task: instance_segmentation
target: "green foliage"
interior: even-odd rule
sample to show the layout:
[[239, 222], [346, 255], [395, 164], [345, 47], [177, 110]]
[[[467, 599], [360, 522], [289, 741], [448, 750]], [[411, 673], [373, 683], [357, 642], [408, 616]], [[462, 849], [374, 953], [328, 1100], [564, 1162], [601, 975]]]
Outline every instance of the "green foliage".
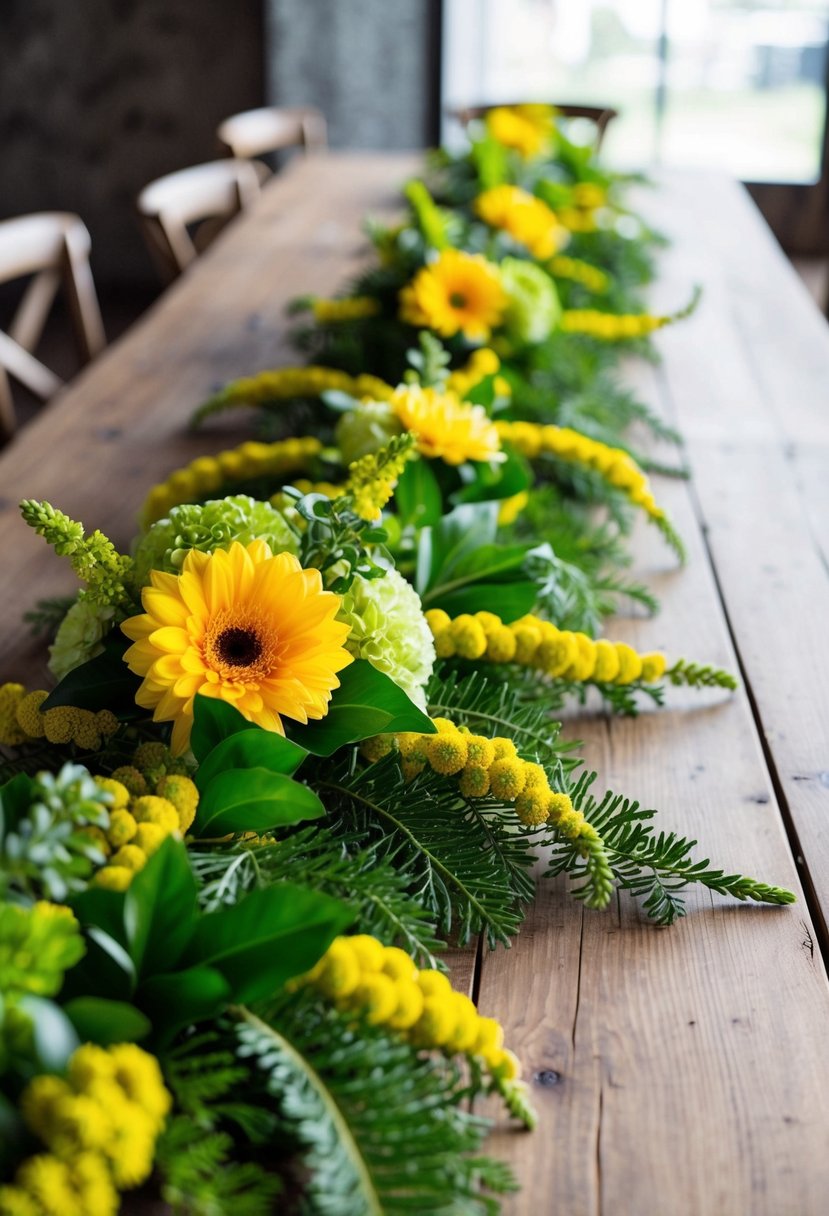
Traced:
[[282, 492], [305, 523], [301, 533], [299, 558], [303, 567], [319, 569], [328, 588], [341, 595], [357, 575], [366, 578], [382, 577], [386, 566], [377, 563], [390, 560], [385, 545], [387, 534], [376, 522], [368, 521], [355, 512], [353, 495], [346, 493], [332, 499], [321, 493], [304, 494], [289, 485]]
[[328, 805], [332, 831], [363, 835], [377, 847], [380, 858], [394, 858], [396, 864], [403, 864], [412, 875], [412, 893], [435, 919], [442, 933], [456, 932], [459, 942], [466, 942], [472, 934], [484, 930], [491, 944], [508, 942], [522, 922], [521, 905], [532, 898], [534, 887], [528, 870], [535, 860], [532, 844], [533, 833], [520, 827], [512, 809], [491, 799], [466, 800], [457, 790], [457, 782], [428, 770], [406, 783], [395, 755], [364, 768], [354, 760], [341, 761], [319, 777], [316, 784]]
[[[794, 902], [795, 896], [787, 890], [711, 867], [709, 860], [695, 861], [691, 854], [697, 842], [674, 833], [656, 832], [653, 821], [657, 811], [640, 809], [638, 802], [607, 792], [599, 802], [589, 791], [596, 774], [583, 774], [570, 793], [575, 807], [582, 811], [601, 836], [605, 853], [618, 888], [629, 891], [643, 902], [644, 910], [659, 923], [669, 925], [685, 912], [682, 893], [689, 884], [700, 883], [710, 889], [737, 899], [780, 905]], [[558, 839], [553, 832], [548, 842], [552, 849], [552, 858], [547, 874], [554, 875], [567, 871], [583, 884], [572, 893], [589, 904], [595, 887], [590, 875], [590, 858], [582, 856], [575, 845]]]
[[499, 1210], [498, 1202], [483, 1190], [483, 1184], [503, 1190], [514, 1188], [506, 1169], [476, 1156], [487, 1125], [464, 1110], [468, 1086], [450, 1063], [418, 1054], [413, 1048], [376, 1028], [361, 1025], [357, 1034], [351, 1020], [324, 1006], [319, 1000], [297, 999], [269, 1011], [271, 1025], [244, 1011], [238, 1033], [241, 1054], [260, 1070], [268, 1093], [277, 1105], [282, 1125], [280, 1140], [289, 1135], [300, 1152], [307, 1180], [303, 1198], [305, 1211], [323, 1216], [401, 1216], [405, 1213], [465, 1213], [469, 1216], [491, 1216]]
[[738, 681], [733, 675], [725, 670], [680, 659], [666, 673], [665, 677], [674, 685], [683, 685], [694, 688], [707, 687], [721, 687], [734, 691], [738, 686]]
[[141, 712], [136, 705], [135, 696], [141, 682], [140, 678], [129, 671], [123, 659], [123, 655], [130, 643], [118, 630], [105, 639], [103, 652], [72, 670], [57, 684], [41, 707], [43, 711], [60, 706], [69, 705], [94, 711], [107, 708], [124, 722], [137, 718]]
[[48, 641], [53, 641], [59, 627], [67, 611], [75, 602], [75, 596], [54, 596], [37, 600], [34, 607], [23, 613], [23, 620], [29, 625], [32, 636], [44, 638]]

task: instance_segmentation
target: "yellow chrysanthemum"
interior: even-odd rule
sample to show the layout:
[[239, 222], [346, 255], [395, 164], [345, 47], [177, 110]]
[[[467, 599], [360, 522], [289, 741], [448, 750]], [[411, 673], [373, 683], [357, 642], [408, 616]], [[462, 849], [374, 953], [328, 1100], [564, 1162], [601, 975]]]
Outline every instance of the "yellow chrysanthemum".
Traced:
[[415, 434], [419, 453], [430, 458], [439, 458], [452, 465], [458, 465], [467, 461], [503, 460], [497, 428], [482, 406], [461, 401], [455, 393], [416, 386], [402, 386], [395, 391], [390, 404], [405, 429]]
[[196, 693], [228, 701], [248, 720], [284, 735], [283, 716], [305, 723], [325, 715], [332, 690], [340, 684], [335, 674], [352, 661], [344, 646], [349, 626], [335, 621], [341, 598], [323, 589], [319, 571], [303, 569], [293, 554], [274, 554], [263, 540], [208, 554], [190, 550], [178, 576], [154, 570], [141, 598], [145, 612], [124, 622], [121, 628], [134, 643], [124, 655], [131, 671], [145, 678], [135, 698], [141, 707], [154, 710], [154, 721], [173, 721], [172, 750], [178, 755], [188, 747]]
[[475, 201], [475, 211], [487, 225], [505, 232], [516, 241], [525, 246], [534, 257], [541, 259], [550, 258], [567, 239], [567, 233], [558, 222], [554, 213], [543, 201], [517, 186], [504, 184], [492, 188], [479, 195]]
[[486, 342], [493, 328], [500, 324], [508, 301], [502, 286], [498, 269], [481, 255], [447, 249], [442, 252], [437, 260], [419, 270], [412, 282], [400, 291], [401, 319], [416, 326], [427, 326], [444, 337], [450, 337], [460, 332], [471, 342]]
[[513, 107], [498, 107], [489, 111], [486, 117], [486, 125], [488, 134], [499, 143], [518, 152], [527, 159], [539, 155], [549, 143], [554, 131], [554, 111], [550, 106], [535, 104], [527, 104]]

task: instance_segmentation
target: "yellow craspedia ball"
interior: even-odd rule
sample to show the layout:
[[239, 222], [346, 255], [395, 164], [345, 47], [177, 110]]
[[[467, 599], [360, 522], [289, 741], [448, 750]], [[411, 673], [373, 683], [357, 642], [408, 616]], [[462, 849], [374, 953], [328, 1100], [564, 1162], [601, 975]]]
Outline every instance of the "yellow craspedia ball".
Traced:
[[363, 741], [360, 745], [360, 753], [367, 760], [372, 763], [379, 761], [393, 750], [394, 742], [394, 735], [384, 734], [372, 737]]
[[127, 789], [121, 782], [109, 777], [95, 776], [94, 780], [99, 789], [109, 795], [108, 804], [112, 812], [124, 808], [128, 805], [130, 795]]
[[143, 850], [149, 857], [156, 851], [169, 834], [165, 829], [156, 823], [148, 822], [143, 822], [137, 825], [136, 831], [131, 843]]
[[619, 672], [614, 682], [621, 685], [628, 684], [640, 678], [642, 671], [642, 660], [635, 650], [624, 642], [617, 642], [615, 646], [620, 665]]
[[52, 1154], [39, 1154], [28, 1158], [19, 1167], [16, 1174], [16, 1183], [36, 1204], [36, 1212], [56, 1216], [67, 1212], [73, 1216], [80, 1216], [69, 1166]]
[[659, 652], [651, 652], [641, 656], [642, 666], [641, 679], [646, 683], [654, 683], [661, 679], [665, 672], [667, 665], [665, 655]]
[[403, 777], [406, 782], [410, 782], [418, 775], [424, 771], [426, 761], [405, 759], [401, 763], [401, 769]]
[[458, 656], [465, 659], [472, 660], [482, 657], [486, 650], [486, 635], [480, 623], [471, 614], [461, 614], [452, 621], [450, 628], [450, 634]]
[[137, 747], [133, 756], [133, 764], [139, 771], [154, 770], [167, 767], [167, 763], [172, 759], [168, 748], [162, 743], [158, 741], [146, 741]]
[[131, 797], [139, 797], [147, 794], [147, 783], [142, 773], [133, 766], [122, 766], [113, 771], [111, 776], [126, 787]]
[[133, 800], [130, 809], [137, 823], [151, 823], [161, 827], [167, 834], [179, 830], [179, 817], [175, 807], [168, 799], [153, 795], [145, 795]]
[[489, 635], [493, 631], [499, 629], [502, 625], [501, 618], [495, 614], [488, 611], [479, 611], [474, 614], [474, 617], [484, 630], [485, 634]]
[[429, 968], [419, 971], [417, 981], [425, 996], [445, 996], [453, 991], [450, 981], [445, 974], [434, 969]]
[[108, 890], [119, 892], [125, 891], [129, 886], [134, 874], [133, 870], [124, 866], [118, 866], [106, 865], [97, 871], [92, 880], [93, 884]]
[[371, 1025], [379, 1025], [387, 1022], [394, 1014], [398, 1006], [398, 986], [395, 981], [381, 972], [364, 974], [349, 998], [350, 1007], [360, 1010]]
[[495, 761], [495, 749], [492, 740], [484, 736], [469, 733], [465, 733], [467, 748], [467, 765], [487, 768]]
[[348, 997], [354, 990], [360, 981], [362, 973], [359, 958], [351, 943], [351, 938], [337, 937], [318, 964], [319, 974], [314, 978], [314, 983], [321, 993], [331, 999], [342, 999]]
[[424, 762], [427, 758], [427, 747], [430, 736], [414, 732], [400, 732], [396, 737], [399, 750], [403, 759]]
[[587, 635], [577, 631], [571, 635], [573, 639], [575, 651], [573, 659], [564, 674], [562, 678], [581, 682], [589, 680], [593, 674], [596, 662], [596, 643]]
[[593, 680], [603, 684], [614, 681], [619, 672], [620, 666], [619, 658], [614, 644], [606, 639], [599, 639], [595, 644], [596, 649], [594, 670], [592, 676]]
[[467, 743], [465, 737], [458, 733], [442, 733], [432, 736], [426, 736], [426, 749], [428, 762], [435, 772], [446, 775], [454, 775], [462, 770], [467, 760]]
[[39, 1138], [48, 1143], [55, 1125], [56, 1112], [59, 1104], [73, 1093], [65, 1080], [50, 1074], [43, 1074], [30, 1081], [23, 1091], [20, 1098], [20, 1109], [25, 1123]]
[[42, 738], [45, 733], [44, 721], [41, 706], [48, 696], [46, 690], [35, 690], [22, 697], [17, 704], [16, 716], [19, 727], [31, 738]]
[[487, 643], [485, 657], [490, 661], [496, 663], [506, 663], [512, 661], [516, 656], [518, 646], [516, 634], [507, 626], [500, 623], [487, 633]]
[[514, 756], [496, 760], [489, 769], [490, 789], [493, 796], [504, 802], [513, 802], [522, 791], [526, 782], [524, 762]]
[[131, 841], [136, 834], [137, 824], [132, 814], [127, 809], [117, 809], [111, 813], [109, 826], [107, 830], [107, 836], [110, 843], [117, 848]]
[[429, 609], [424, 613], [425, 619], [429, 627], [433, 634], [448, 629], [451, 623], [451, 619], [447, 613], [440, 609]]
[[444, 1046], [452, 1036], [456, 1025], [457, 1017], [452, 998], [453, 994], [450, 987], [449, 992], [442, 995], [424, 995], [423, 1008], [419, 1018], [410, 1031], [412, 1042], [417, 1046], [432, 1048]]
[[490, 778], [488, 769], [482, 766], [467, 764], [461, 775], [459, 783], [459, 791], [466, 798], [484, 798], [490, 790]]
[[367, 934], [358, 934], [347, 938], [357, 958], [362, 971], [371, 973], [382, 971], [385, 955], [385, 946], [376, 938]]
[[437, 658], [446, 659], [454, 657], [456, 653], [456, 649], [451, 628], [445, 628], [436, 630], [433, 635], [433, 639]]
[[400, 1030], [408, 1030], [416, 1024], [423, 1012], [425, 998], [418, 984], [412, 980], [400, 978], [394, 981], [395, 985], [397, 1004], [395, 1011], [387, 1020], [387, 1024], [393, 1029]]
[[477, 1055], [494, 1049], [499, 1050], [503, 1049], [504, 1033], [503, 1028], [497, 1020], [487, 1017], [479, 1016], [478, 1020], [476, 1037], [473, 1049]]
[[518, 795], [514, 802], [515, 812], [520, 821], [527, 827], [536, 827], [546, 822], [549, 814], [549, 792], [532, 790]]
[[492, 740], [496, 759], [497, 760], [512, 758], [517, 757], [517, 749], [515, 743], [510, 739], [503, 737], [497, 737]]
[[120, 848], [113, 855], [109, 864], [116, 867], [123, 866], [134, 872], [138, 872], [146, 863], [147, 859], [147, 855], [143, 850], [132, 844], [126, 844]]
[[194, 782], [189, 777], [174, 774], [165, 776], [156, 784], [156, 791], [159, 796], [168, 800], [174, 807], [178, 815], [179, 829], [182, 833], [186, 832], [191, 826], [194, 820], [199, 800], [199, 792]]
[[114, 1074], [114, 1063], [107, 1050], [94, 1044], [82, 1044], [70, 1057], [67, 1072], [68, 1079], [73, 1088], [78, 1091], [85, 1091], [99, 1082], [111, 1080]]
[[98, 1216], [116, 1216], [120, 1206], [119, 1196], [112, 1182], [108, 1168], [103, 1158], [97, 1152], [83, 1152], [74, 1157], [72, 1163], [72, 1179], [74, 1188], [79, 1196], [81, 1211]]
[[81, 1094], [73, 1094], [61, 1100], [55, 1106], [53, 1122], [48, 1142], [50, 1147], [62, 1156], [85, 1150], [99, 1150], [105, 1147], [112, 1133], [112, 1125], [105, 1108], [88, 1096]]
[[133, 1103], [129, 1103], [129, 1121], [118, 1138], [110, 1147], [110, 1162], [113, 1179], [117, 1187], [122, 1190], [137, 1187], [148, 1178], [152, 1170], [156, 1136], [156, 1122]]
[[443, 717], [436, 717], [431, 720], [436, 729], [439, 734], [457, 734], [459, 729], [455, 723], [448, 719]]
[[401, 980], [413, 982], [417, 979], [417, 968], [409, 955], [399, 947], [384, 947], [382, 967], [382, 972], [396, 981]]
[[49, 743], [56, 744], [66, 744], [73, 741], [78, 723], [78, 715], [81, 711], [69, 706], [60, 706], [45, 711], [42, 715], [42, 732]]
[[544, 768], [539, 764], [531, 762], [523, 762], [524, 786], [526, 792], [532, 791], [537, 792], [549, 792], [550, 790], [547, 774]]
[[569, 668], [576, 655], [576, 644], [572, 633], [559, 631], [552, 625], [543, 631], [542, 639], [537, 648], [533, 660], [534, 664], [540, 668], [548, 675], [553, 678], [558, 678]]
[[566, 793], [560, 792], [554, 792], [549, 801], [549, 815], [551, 820], [556, 824], [560, 821], [563, 816], [573, 813], [573, 805], [570, 797]]
[[456, 1052], [466, 1053], [472, 1050], [477, 1040], [479, 1018], [474, 1004], [468, 996], [459, 992], [452, 992], [452, 1002], [455, 1021], [452, 1033], [445, 1045], [447, 1049]]
[[160, 1125], [172, 1106], [172, 1098], [165, 1086], [158, 1061], [155, 1057], [133, 1043], [122, 1043], [108, 1049], [114, 1066], [114, 1078], [131, 1102], [135, 1103]]

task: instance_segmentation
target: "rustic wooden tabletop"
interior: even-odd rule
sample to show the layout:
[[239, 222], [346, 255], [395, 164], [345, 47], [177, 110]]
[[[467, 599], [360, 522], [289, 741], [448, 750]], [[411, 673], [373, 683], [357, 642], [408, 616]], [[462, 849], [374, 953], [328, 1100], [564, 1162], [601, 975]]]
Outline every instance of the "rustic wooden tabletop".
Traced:
[[[524, 1188], [504, 1209], [513, 1216], [550, 1212], [566, 1216], [823, 1216], [829, 1204], [829, 992], [823, 958], [829, 917], [829, 363], [829, 331], [740, 187], [720, 177], [672, 174], [640, 199], [648, 218], [674, 242], [663, 260], [654, 303], [677, 307], [699, 281], [706, 293], [693, 318], [657, 336], [662, 365], [631, 364], [626, 373], [639, 394], [683, 431], [692, 481], [658, 479], [658, 493], [688, 544], [690, 564], [678, 571], [650, 535], [635, 537], [636, 568], [663, 600], [659, 617], [612, 621], [612, 637], [739, 670], [743, 689], [734, 695], [670, 693], [667, 708], [630, 722], [591, 711], [567, 723], [606, 785], [661, 809], [666, 826], [698, 838], [703, 857], [806, 893], [789, 909], [743, 906], [707, 893], [690, 895], [687, 918], [669, 930], [653, 928], [625, 897], [606, 914], [589, 912], [546, 883], [513, 949], [459, 955], [454, 978], [474, 992], [483, 1012], [499, 1016], [533, 1086], [541, 1123], [534, 1135], [497, 1128], [492, 1148], [514, 1163]], [[193, 407], [228, 378], [295, 361], [286, 340], [285, 302], [298, 293], [333, 293], [366, 254], [360, 222], [397, 206], [399, 185], [417, 164], [411, 156], [327, 156], [292, 166], [130, 333], [73, 383], [0, 456], [0, 676], [35, 683], [43, 676], [43, 652], [28, 636], [20, 614], [38, 598], [72, 588], [62, 563], [20, 523], [16, 505], [21, 497], [43, 497], [126, 546], [134, 532], [136, 513], [149, 486], [197, 454], [239, 441], [239, 418], [193, 437], [182, 429]]]

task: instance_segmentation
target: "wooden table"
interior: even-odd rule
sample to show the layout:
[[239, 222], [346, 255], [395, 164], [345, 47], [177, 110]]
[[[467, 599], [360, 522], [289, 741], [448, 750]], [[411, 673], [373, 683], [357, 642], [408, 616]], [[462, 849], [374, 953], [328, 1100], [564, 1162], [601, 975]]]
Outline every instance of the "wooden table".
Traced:
[[[829, 915], [829, 674], [825, 633], [829, 622], [829, 332], [741, 189], [718, 177], [672, 175], [641, 205], [675, 243], [664, 262], [654, 302], [677, 306], [697, 280], [706, 290], [695, 317], [657, 337], [664, 364], [629, 368], [638, 392], [683, 430], [693, 482], [659, 480], [657, 490], [689, 545], [688, 569], [676, 570], [657, 536], [636, 537], [637, 570], [663, 599], [657, 619], [615, 621], [614, 637], [739, 669], [745, 686], [737, 695], [671, 693], [667, 709], [630, 721], [591, 714], [569, 724], [604, 783], [662, 809], [665, 825], [700, 838], [703, 854], [729, 868], [808, 891], [792, 909], [741, 906], [704, 892], [690, 895], [688, 917], [670, 930], [654, 928], [626, 897], [604, 914], [590, 913], [566, 897], [562, 884], [545, 884], [513, 949], [457, 958], [455, 979], [477, 993], [482, 1011], [500, 1017], [532, 1083], [541, 1123], [534, 1136], [498, 1128], [490, 1147], [513, 1162], [525, 1189], [504, 1206], [507, 1213], [571, 1216], [822, 1216], [829, 1208], [829, 997], [823, 958]], [[0, 456], [0, 674], [37, 680], [43, 653], [28, 639], [19, 614], [37, 598], [72, 587], [64, 567], [18, 520], [15, 504], [22, 497], [44, 497], [126, 545], [147, 487], [195, 454], [236, 442], [238, 419], [193, 438], [181, 430], [193, 406], [228, 378], [291, 361], [283, 309], [293, 294], [333, 292], [365, 254], [360, 218], [394, 208], [412, 157], [332, 156], [298, 164], [271, 186], [255, 211], [233, 227], [137, 327], [95, 364]]]

